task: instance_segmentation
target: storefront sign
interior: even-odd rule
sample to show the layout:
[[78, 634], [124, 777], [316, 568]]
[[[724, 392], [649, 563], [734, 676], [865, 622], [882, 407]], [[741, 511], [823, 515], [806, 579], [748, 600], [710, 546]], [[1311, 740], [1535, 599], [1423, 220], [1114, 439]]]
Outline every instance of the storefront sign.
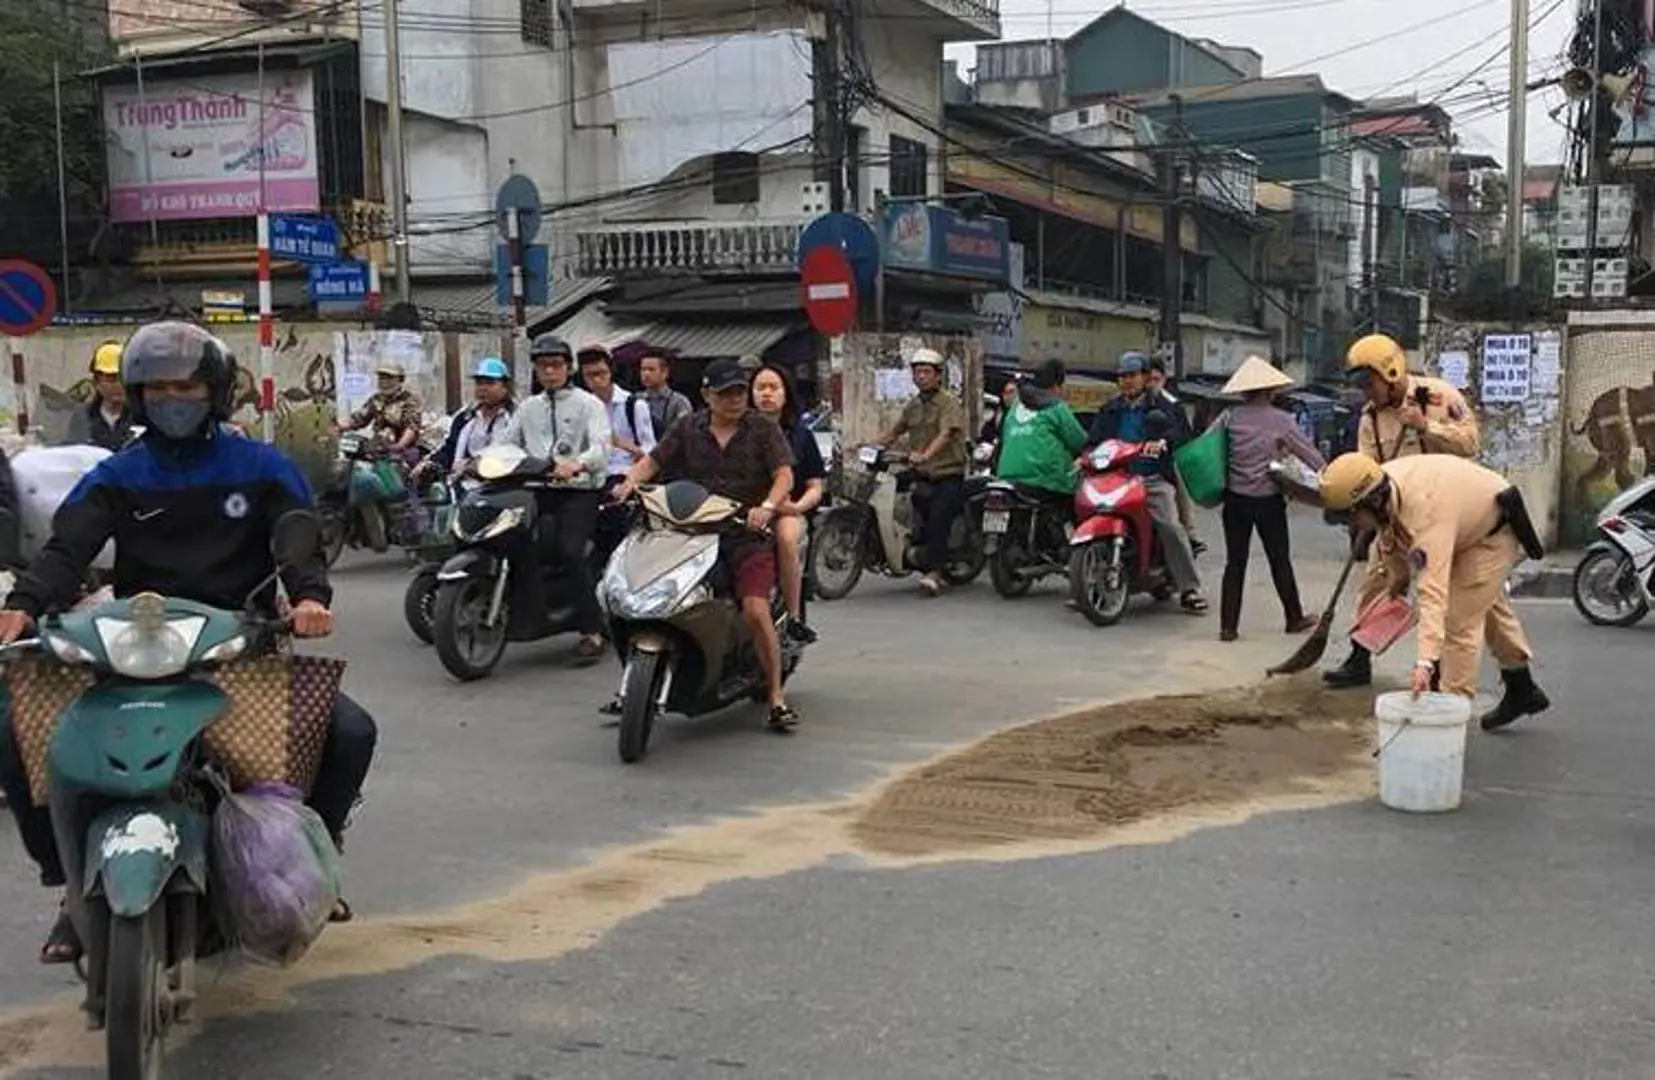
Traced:
[[107, 135], [111, 217], [116, 222], [250, 217], [261, 211], [315, 211], [319, 208], [313, 83], [310, 71], [265, 71], [262, 108], [259, 99], [259, 76], [254, 72], [198, 77], [186, 81], [146, 80], [142, 95], [135, 85], [105, 88], [103, 107]]
[[1147, 350], [1153, 346], [1153, 328], [1149, 320], [1027, 303], [1023, 309], [1021, 323], [1022, 337], [1021, 358], [1025, 366], [1033, 366], [1046, 359], [1060, 359], [1071, 368], [1112, 371], [1121, 352], [1134, 349]]
[[994, 217], [967, 218], [951, 208], [914, 202], [888, 205], [885, 211], [885, 264], [890, 267], [913, 269], [955, 276], [975, 278], [1002, 283], [1010, 280], [1009, 230], [1005, 219]]

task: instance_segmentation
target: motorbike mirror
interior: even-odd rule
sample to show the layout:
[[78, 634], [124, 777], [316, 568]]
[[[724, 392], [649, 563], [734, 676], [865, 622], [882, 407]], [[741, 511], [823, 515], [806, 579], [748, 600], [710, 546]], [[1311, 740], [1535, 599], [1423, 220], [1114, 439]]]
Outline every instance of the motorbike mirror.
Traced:
[[277, 564], [284, 567], [293, 566], [315, 556], [321, 547], [322, 531], [320, 520], [316, 514], [308, 510], [292, 510], [282, 515], [276, 523], [273, 531], [271, 548]]

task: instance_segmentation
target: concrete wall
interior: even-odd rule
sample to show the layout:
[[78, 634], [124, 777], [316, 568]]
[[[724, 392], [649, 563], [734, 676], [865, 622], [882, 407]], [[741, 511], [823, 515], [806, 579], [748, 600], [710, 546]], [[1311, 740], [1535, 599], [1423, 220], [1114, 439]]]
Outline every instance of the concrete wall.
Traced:
[[[329, 423], [338, 415], [342, 391], [346, 408], [360, 403], [371, 390], [371, 370], [381, 357], [403, 363], [433, 425], [450, 411], [450, 385], [463, 389], [464, 379], [450, 380], [450, 369], [463, 376], [483, 356], [501, 354], [504, 343], [498, 336], [486, 334], [410, 334], [357, 330], [337, 324], [282, 324], [277, 327], [275, 428], [277, 443], [296, 458], [312, 477], [319, 476], [335, 450]], [[0, 337], [0, 353], [23, 358], [26, 409], [31, 431], [49, 445], [63, 439], [71, 413], [91, 400], [92, 388], [86, 365], [98, 343], [123, 338], [132, 327], [55, 328], [21, 340]], [[216, 326], [215, 330], [242, 361], [235, 419], [258, 431], [256, 378], [259, 354], [255, 325]], [[0, 430], [15, 431], [19, 405], [13, 383], [0, 381]]]
[[1619, 491], [1655, 470], [1655, 311], [1583, 311], [1570, 314], [1568, 351], [1573, 358], [1566, 396], [1566, 421], [1562, 492], [1566, 533], [1576, 541], [1591, 538], [1597, 512]]
[[892, 426], [915, 391], [906, 364], [914, 349], [928, 346], [941, 352], [948, 361], [947, 386], [967, 408], [968, 436], [973, 442], [981, 419], [983, 368], [981, 347], [974, 337], [947, 335], [846, 334], [841, 369], [833, 374], [833, 405], [842, 419], [841, 436], [846, 447], [875, 440]]
[[[1572, 343], [1558, 325], [1536, 324], [1515, 327], [1501, 324], [1460, 324], [1434, 323], [1426, 341], [1427, 373], [1440, 374], [1440, 355], [1446, 351], [1460, 351], [1470, 354], [1469, 386], [1463, 390], [1477, 412], [1483, 446], [1482, 463], [1508, 477], [1523, 493], [1527, 508], [1543, 542], [1550, 548], [1569, 541], [1564, 508], [1560, 503], [1560, 482], [1564, 467], [1564, 404], [1557, 390], [1570, 384], [1577, 365]], [[1538, 381], [1532, 382], [1530, 398], [1522, 404], [1488, 404], [1479, 399], [1483, 373], [1482, 343], [1485, 335], [1524, 332], [1558, 335], [1561, 346], [1559, 361], [1560, 385], [1548, 394]]]

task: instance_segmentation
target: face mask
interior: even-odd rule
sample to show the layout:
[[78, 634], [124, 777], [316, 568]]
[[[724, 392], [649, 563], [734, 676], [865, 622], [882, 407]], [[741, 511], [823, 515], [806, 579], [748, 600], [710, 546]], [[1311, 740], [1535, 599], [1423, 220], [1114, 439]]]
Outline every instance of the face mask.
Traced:
[[145, 412], [150, 423], [159, 433], [168, 438], [181, 440], [198, 436], [204, 428], [210, 414], [210, 404], [206, 401], [175, 398], [164, 398], [145, 404]]

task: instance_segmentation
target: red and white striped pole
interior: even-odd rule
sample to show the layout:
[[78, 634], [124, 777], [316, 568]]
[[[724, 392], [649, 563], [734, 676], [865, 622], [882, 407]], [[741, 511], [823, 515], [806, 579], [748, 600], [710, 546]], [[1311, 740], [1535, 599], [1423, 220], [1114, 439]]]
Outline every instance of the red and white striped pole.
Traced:
[[271, 280], [270, 229], [268, 214], [262, 211], [257, 215], [257, 253], [260, 365], [260, 408], [263, 439], [267, 442], [274, 442], [274, 370], [273, 297]]
[[25, 365], [25, 359], [23, 353], [13, 345], [10, 357], [14, 399], [14, 415], [17, 435], [27, 435], [29, 427]]
[[382, 290], [379, 265], [371, 258], [368, 263], [369, 282], [368, 286], [367, 307], [368, 314], [376, 314], [381, 310], [382, 302]]

